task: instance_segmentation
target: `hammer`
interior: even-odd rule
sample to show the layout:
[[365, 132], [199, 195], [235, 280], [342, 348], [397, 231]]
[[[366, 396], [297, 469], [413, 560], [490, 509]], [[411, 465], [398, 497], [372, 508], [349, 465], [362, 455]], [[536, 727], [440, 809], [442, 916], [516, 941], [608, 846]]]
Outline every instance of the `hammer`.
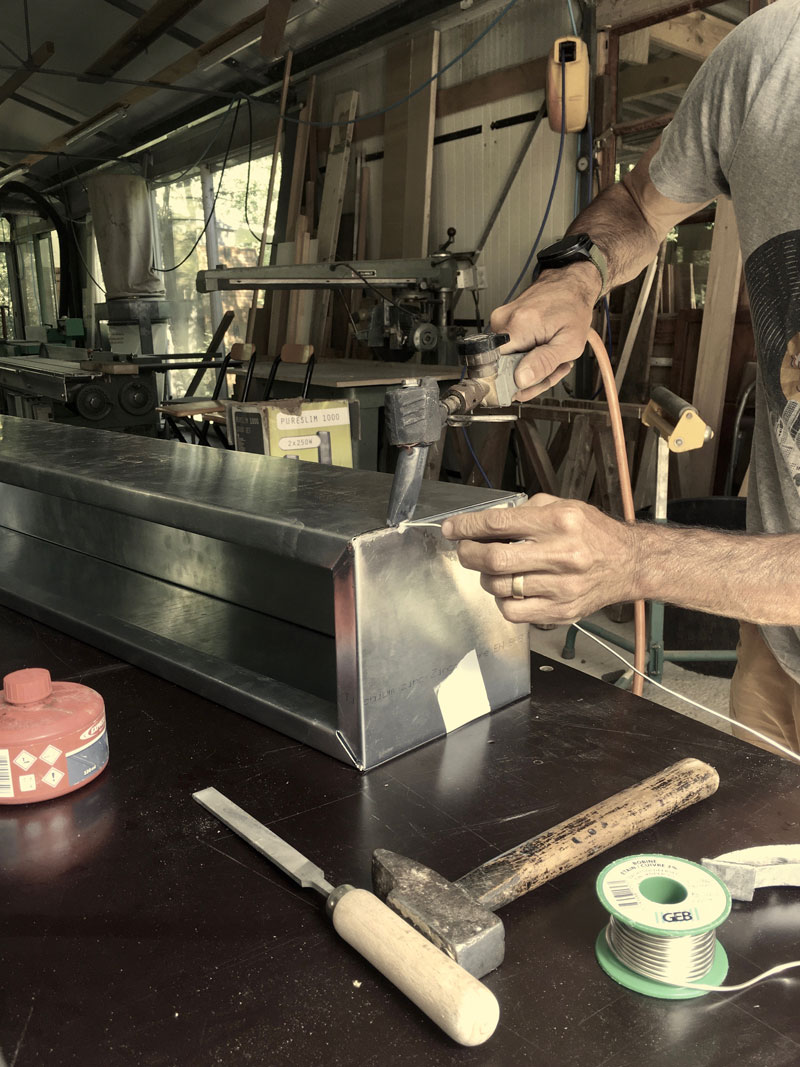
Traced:
[[374, 851], [372, 870], [375, 893], [432, 942], [478, 979], [500, 965], [504, 959], [505, 939], [502, 921], [493, 913], [499, 908], [671, 815], [715, 793], [720, 779], [713, 767], [689, 757], [636, 784], [490, 860], [454, 882], [408, 858], [384, 849]]

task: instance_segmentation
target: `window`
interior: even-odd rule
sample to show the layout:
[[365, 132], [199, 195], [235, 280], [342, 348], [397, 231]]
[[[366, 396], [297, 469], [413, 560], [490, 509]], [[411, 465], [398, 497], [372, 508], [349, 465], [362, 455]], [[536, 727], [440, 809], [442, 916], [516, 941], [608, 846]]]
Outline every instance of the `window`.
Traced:
[[203, 351], [213, 331], [208, 301], [196, 292], [196, 273], [207, 268], [206, 246], [204, 238], [191, 250], [204, 226], [201, 180], [199, 174], [195, 173], [173, 184], [165, 184], [156, 188], [155, 198], [161, 248], [161, 267], [166, 268], [162, 275], [166, 291], [166, 299], [172, 304], [172, 317], [170, 327], [171, 351], [184, 353]]
[[[194, 251], [190, 252], [205, 223], [200, 172], [196, 171], [176, 182], [160, 184], [155, 189], [156, 213], [161, 245], [162, 267], [174, 266], [188, 255], [186, 263], [163, 274], [167, 300], [174, 306], [171, 327], [172, 352], [199, 352], [205, 349], [217, 324], [210, 298], [196, 291], [196, 273], [208, 267], [206, 236], [201, 237]], [[256, 266], [263, 222], [264, 203], [269, 181], [271, 156], [263, 156], [250, 161], [249, 184], [247, 160], [226, 167], [215, 207], [218, 255], [215, 262], [230, 266]], [[253, 294], [247, 291], [221, 293], [221, 311], [235, 310], [236, 316], [226, 336], [226, 347], [237, 341], [245, 341], [248, 314]], [[280, 184], [280, 158], [277, 165], [267, 239], [272, 241]], [[220, 165], [210, 170], [214, 192], [219, 188]], [[268, 244], [265, 259], [269, 262], [270, 248]]]
[[58, 273], [61, 265], [58, 258], [57, 237], [53, 231], [38, 231], [42, 221], [35, 219], [18, 219], [15, 231], [15, 239], [21, 296], [26, 336], [30, 336], [31, 328], [43, 326], [56, 327], [58, 312]]
[[[244, 162], [227, 168], [216, 206], [217, 234], [220, 263], [228, 267], [256, 266], [263, 224], [264, 204], [269, 182], [271, 156], [251, 160], [249, 190], [247, 179], [248, 163]], [[248, 317], [254, 294], [249, 291], [233, 291], [222, 293], [223, 311], [235, 310], [236, 316], [227, 334], [228, 343], [245, 341]], [[277, 162], [267, 239], [270, 243], [273, 238], [281, 174], [281, 158]], [[265, 248], [265, 261], [269, 264], [271, 245]], [[264, 293], [258, 293], [260, 304]]]
[[17, 332], [14, 319], [11, 280], [8, 257], [11, 251], [11, 236], [10, 227], [6, 218], [0, 218], [0, 338], [7, 339], [16, 336]]

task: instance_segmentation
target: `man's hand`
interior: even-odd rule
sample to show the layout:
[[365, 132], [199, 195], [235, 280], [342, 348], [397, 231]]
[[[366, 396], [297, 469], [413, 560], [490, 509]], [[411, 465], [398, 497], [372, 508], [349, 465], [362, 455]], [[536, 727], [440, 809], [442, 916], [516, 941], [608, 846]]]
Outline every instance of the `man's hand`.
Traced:
[[[444, 538], [459, 541], [458, 556], [463, 566], [481, 572], [481, 586], [496, 597], [501, 612], [509, 621], [566, 624], [584, 617], [609, 604], [634, 599], [637, 558], [633, 527], [609, 517], [586, 503], [539, 494], [520, 507], [472, 512], [448, 518], [441, 527]], [[512, 579], [521, 574], [524, 599], [512, 598]]]
[[500, 349], [500, 353], [528, 353], [518, 366], [514, 376], [519, 391], [513, 398], [517, 401], [529, 400], [552, 387], [566, 375], [583, 351], [591, 324], [593, 306], [600, 294], [601, 280], [597, 268], [589, 262], [545, 271], [533, 286], [514, 301], [495, 310], [491, 317], [491, 331], [509, 333], [510, 341]]

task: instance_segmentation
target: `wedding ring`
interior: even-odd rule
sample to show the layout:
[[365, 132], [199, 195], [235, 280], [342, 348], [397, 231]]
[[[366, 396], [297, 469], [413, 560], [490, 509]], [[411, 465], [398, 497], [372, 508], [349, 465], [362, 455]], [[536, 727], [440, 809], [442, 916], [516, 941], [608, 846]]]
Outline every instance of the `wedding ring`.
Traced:
[[525, 599], [524, 588], [524, 574], [516, 574], [512, 577], [511, 588], [511, 595], [513, 599]]

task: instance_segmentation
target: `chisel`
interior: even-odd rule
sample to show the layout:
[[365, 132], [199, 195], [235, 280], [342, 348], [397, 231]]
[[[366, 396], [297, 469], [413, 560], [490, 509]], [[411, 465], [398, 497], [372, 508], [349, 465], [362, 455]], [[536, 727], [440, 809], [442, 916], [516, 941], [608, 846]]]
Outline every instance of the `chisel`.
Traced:
[[327, 881], [323, 871], [286, 842], [211, 786], [192, 794], [197, 802], [304, 888], [312, 888], [326, 897], [326, 909], [338, 934], [363, 956], [411, 1000], [449, 1036], [462, 1045], [474, 1046], [485, 1042], [495, 1030], [499, 1016], [499, 1005], [491, 991], [411, 927], [370, 892], [345, 884], [335, 887]]

